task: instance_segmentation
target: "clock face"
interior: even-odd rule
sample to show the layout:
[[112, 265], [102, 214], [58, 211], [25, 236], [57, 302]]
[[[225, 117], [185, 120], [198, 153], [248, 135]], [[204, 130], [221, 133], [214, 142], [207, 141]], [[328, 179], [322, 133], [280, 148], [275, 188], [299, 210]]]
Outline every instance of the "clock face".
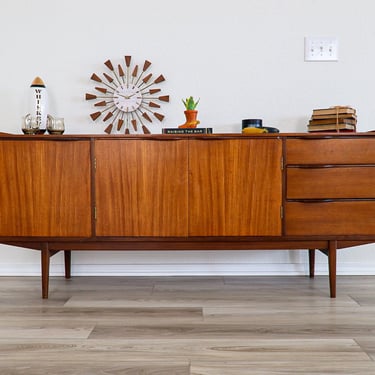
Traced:
[[124, 85], [120, 85], [115, 91], [113, 96], [116, 107], [121, 111], [127, 112], [131, 112], [137, 110], [141, 106], [142, 102], [142, 94], [140, 90], [134, 85], [127, 87]]
[[124, 61], [115, 68], [109, 59], [104, 63], [108, 71], [102, 73], [102, 77], [94, 73], [91, 78], [96, 84], [95, 89], [95, 93], [86, 93], [86, 100], [91, 100], [95, 101], [94, 106], [97, 110], [89, 115], [94, 122], [101, 119], [105, 126], [104, 132], [109, 133], [151, 133], [150, 128], [154, 132], [160, 132], [160, 128], [157, 123], [163, 121], [164, 116], [160, 111], [162, 102], [169, 102], [169, 95], [161, 95], [161, 90], [159, 86], [166, 79], [160, 74], [155, 77], [149, 71], [151, 62], [145, 60], [143, 65], [132, 65], [132, 56], [125, 56]]

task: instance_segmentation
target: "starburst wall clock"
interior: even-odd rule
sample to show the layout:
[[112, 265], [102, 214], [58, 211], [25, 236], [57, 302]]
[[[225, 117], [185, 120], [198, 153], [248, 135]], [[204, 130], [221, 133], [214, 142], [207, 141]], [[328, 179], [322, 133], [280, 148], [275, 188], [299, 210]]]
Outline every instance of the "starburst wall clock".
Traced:
[[154, 78], [152, 73], [148, 72], [152, 62], [145, 60], [143, 65], [135, 64], [133, 67], [131, 56], [125, 56], [123, 64], [118, 64], [116, 69], [109, 59], [104, 64], [108, 71], [102, 73], [102, 77], [93, 73], [90, 79], [96, 83], [95, 89], [97, 93], [86, 93], [85, 99], [95, 101], [94, 106], [97, 110], [89, 115], [94, 122], [101, 119], [105, 126], [104, 132], [108, 134], [116, 132], [129, 134], [130, 133], [142, 133], [147, 134], [151, 133], [150, 127], [154, 127], [154, 121], [161, 122], [165, 116], [160, 112], [161, 102], [169, 102], [169, 95], [161, 95], [161, 90], [158, 85], [166, 80], [162, 74], [158, 75]]

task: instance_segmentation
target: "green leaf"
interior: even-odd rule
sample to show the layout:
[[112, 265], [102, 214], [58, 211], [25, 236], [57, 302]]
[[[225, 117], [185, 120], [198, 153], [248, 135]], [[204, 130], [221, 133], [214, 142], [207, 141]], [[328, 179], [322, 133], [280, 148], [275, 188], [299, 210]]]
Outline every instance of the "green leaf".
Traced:
[[199, 100], [195, 102], [193, 97], [191, 95], [190, 97], [185, 99], [184, 101], [182, 98], [182, 102], [184, 103], [186, 109], [189, 110], [195, 110], [198, 104], [200, 99], [197, 99]]

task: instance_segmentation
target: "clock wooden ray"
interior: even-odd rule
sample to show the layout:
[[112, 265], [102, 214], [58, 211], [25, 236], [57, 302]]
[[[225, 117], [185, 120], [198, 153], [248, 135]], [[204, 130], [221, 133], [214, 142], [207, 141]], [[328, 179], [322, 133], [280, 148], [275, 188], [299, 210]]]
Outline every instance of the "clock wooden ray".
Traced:
[[149, 129], [150, 125], [155, 119], [160, 122], [164, 120], [164, 115], [159, 112], [161, 102], [169, 102], [169, 95], [161, 95], [161, 89], [157, 86], [165, 80], [164, 76], [161, 74], [154, 78], [152, 73], [148, 72], [151, 62], [146, 59], [142, 65], [136, 64], [132, 66], [132, 56], [125, 56], [123, 64], [118, 64], [116, 69], [109, 59], [104, 64], [108, 70], [102, 73], [102, 77], [94, 73], [92, 74], [91, 78], [97, 85], [95, 88], [96, 94], [86, 93], [85, 99], [95, 101], [94, 105], [98, 110], [90, 114], [91, 119], [95, 121], [101, 118], [106, 125], [104, 133], [123, 132], [127, 134], [132, 133], [142, 133], [147, 134], [151, 133]]

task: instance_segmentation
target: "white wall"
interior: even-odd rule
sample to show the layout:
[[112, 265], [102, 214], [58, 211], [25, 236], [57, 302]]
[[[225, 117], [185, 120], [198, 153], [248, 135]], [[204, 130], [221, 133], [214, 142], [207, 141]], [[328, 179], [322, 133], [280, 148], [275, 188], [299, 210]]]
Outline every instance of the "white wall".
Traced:
[[[84, 93], [93, 91], [94, 84], [90, 79], [91, 74], [105, 71], [104, 61], [109, 58], [115, 63], [122, 62], [123, 55], [131, 55], [141, 63], [145, 58], [153, 62], [152, 69], [166, 77], [162, 92], [171, 96], [171, 102], [163, 107], [165, 126], [176, 126], [184, 121], [181, 99], [190, 95], [200, 97], [199, 118], [204, 126], [213, 126], [216, 132], [239, 132], [242, 118], [263, 118], [266, 125], [279, 127], [283, 132], [304, 132], [313, 108], [349, 104], [357, 108], [359, 121], [358, 130], [365, 131], [375, 128], [374, 88], [375, 84], [374, 64], [375, 4], [372, 0], [252, 0], [212, 1], [192, 0], [185, 2], [173, 0], [144, 1], [116, 0], [66, 0], [62, 1], [40, 0], [3, 0], [0, 15], [1, 64], [0, 111], [2, 117], [0, 131], [20, 134], [21, 118], [27, 111], [28, 88], [35, 76], [40, 75], [47, 85], [51, 114], [65, 118], [67, 133], [102, 133], [104, 125], [92, 123], [89, 115], [93, 110], [92, 104], [84, 100]], [[115, 253], [89, 252], [73, 254], [73, 274], [237, 274], [302, 274], [306, 272], [306, 253], [297, 251], [203, 252]], [[39, 274], [39, 253], [1, 245], [0, 275]], [[349, 274], [375, 274], [375, 246], [368, 245], [360, 248], [344, 250], [338, 256], [338, 272]], [[339, 62], [305, 63], [304, 56], [304, 36], [336, 36], [339, 40]], [[52, 261], [52, 274], [62, 274], [62, 257], [58, 254]], [[318, 256], [318, 272], [326, 273], [326, 258]]]

